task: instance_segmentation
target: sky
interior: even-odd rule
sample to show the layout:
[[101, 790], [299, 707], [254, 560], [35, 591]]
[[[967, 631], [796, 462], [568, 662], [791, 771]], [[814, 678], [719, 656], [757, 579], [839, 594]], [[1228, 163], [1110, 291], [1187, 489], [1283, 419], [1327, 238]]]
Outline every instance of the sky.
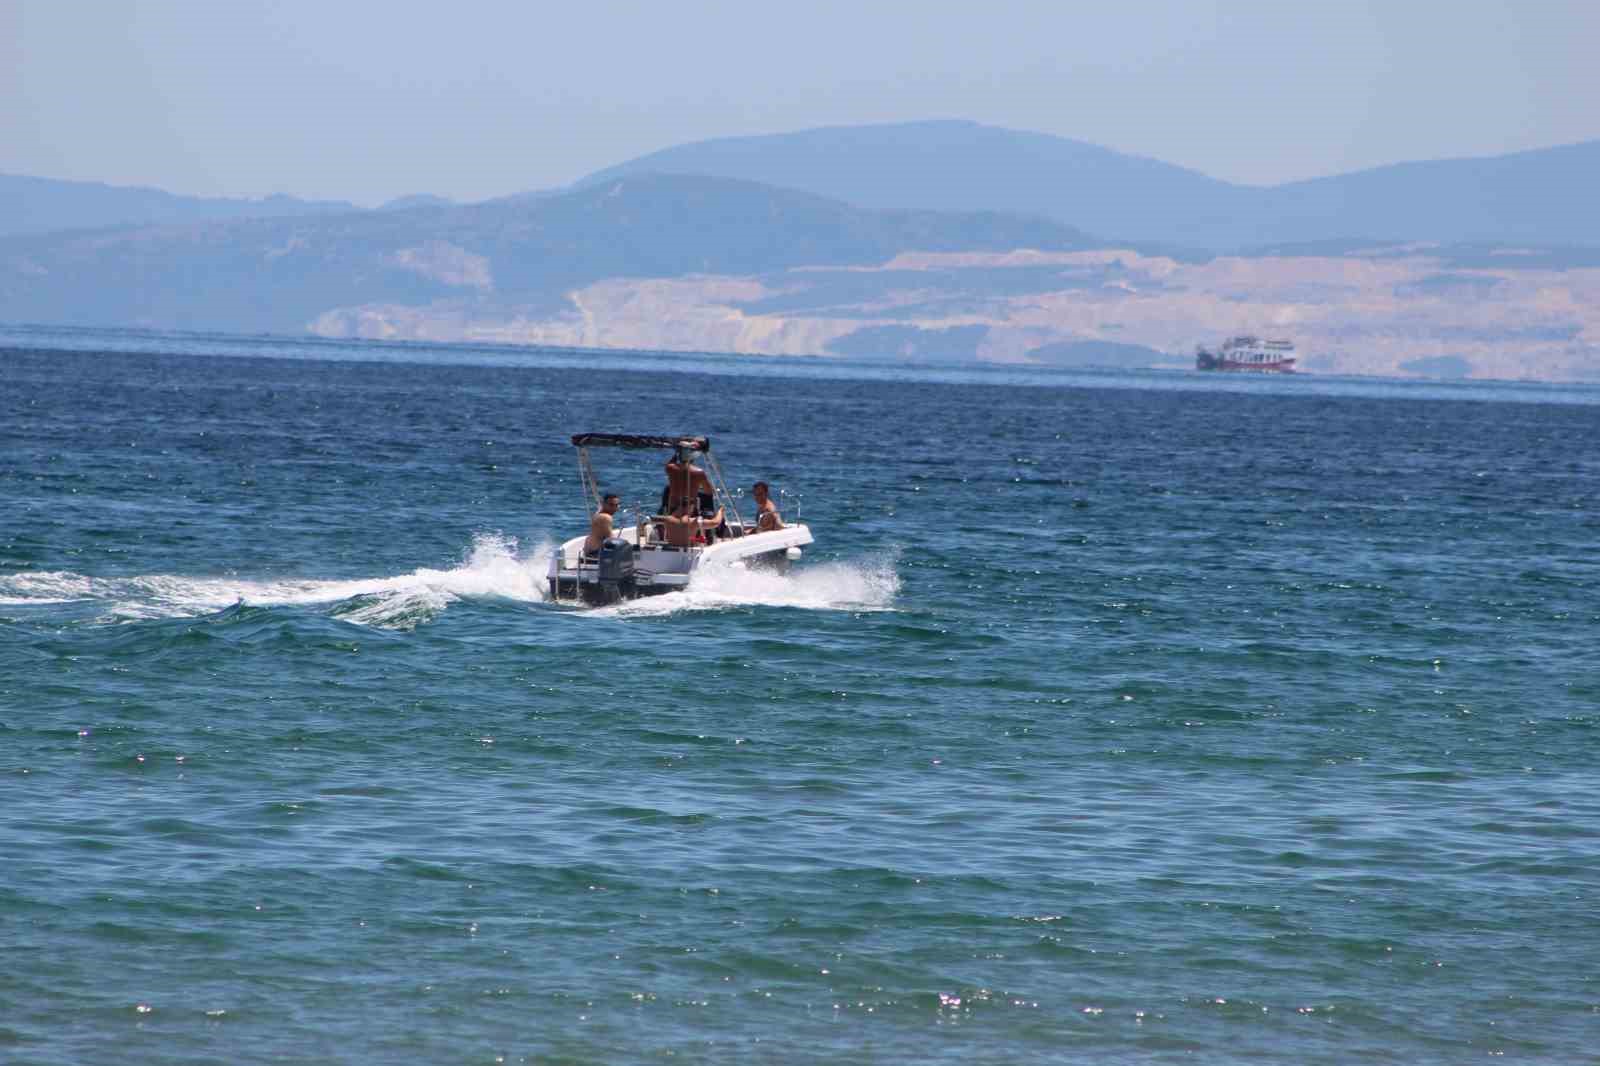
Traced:
[[261, 196], [276, 193], [375, 204], [400, 195], [427, 192], [465, 201], [563, 185], [601, 167], [685, 141], [840, 125], [955, 117], [1068, 137], [1192, 168], [1229, 181], [1265, 185], [1408, 160], [1492, 154], [1600, 138], [1600, 0], [1055, 0], [785, 2], [457, 0], [447, 3], [400, 0], [0, 0], [0, 172], [139, 185], [198, 195]]

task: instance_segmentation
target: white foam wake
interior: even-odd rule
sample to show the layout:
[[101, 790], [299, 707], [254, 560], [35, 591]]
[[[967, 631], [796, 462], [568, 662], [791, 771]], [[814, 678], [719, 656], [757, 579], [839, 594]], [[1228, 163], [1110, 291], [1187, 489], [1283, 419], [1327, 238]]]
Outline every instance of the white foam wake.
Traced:
[[241, 603], [252, 606], [341, 604], [338, 616], [351, 622], [406, 628], [462, 599], [502, 599], [534, 603], [545, 599], [546, 571], [553, 546], [546, 542], [523, 554], [515, 539], [498, 534], [478, 535], [460, 567], [445, 570], [422, 568], [401, 576], [350, 580], [289, 579], [272, 581], [158, 575], [100, 578], [59, 571], [0, 575], [0, 604], [33, 605], [89, 601], [105, 605], [103, 617], [108, 621], [187, 616], [210, 613]]
[[[0, 605], [31, 606], [84, 602], [98, 606], [100, 619], [110, 622], [210, 614], [232, 606], [332, 605], [331, 614], [351, 623], [406, 630], [437, 615], [457, 601], [472, 599], [540, 603], [547, 599], [547, 567], [556, 547], [547, 540], [524, 552], [516, 539], [499, 534], [479, 534], [459, 566], [449, 569], [421, 568], [401, 576], [345, 580], [286, 579], [259, 581], [228, 577], [192, 577], [162, 574], [127, 577], [93, 577], [61, 571], [0, 574]], [[891, 557], [862, 562], [801, 565], [787, 574], [729, 566], [709, 566], [697, 571], [689, 589], [583, 613], [601, 617], [643, 617], [745, 606], [773, 606], [830, 610], [890, 610], [901, 586]]]

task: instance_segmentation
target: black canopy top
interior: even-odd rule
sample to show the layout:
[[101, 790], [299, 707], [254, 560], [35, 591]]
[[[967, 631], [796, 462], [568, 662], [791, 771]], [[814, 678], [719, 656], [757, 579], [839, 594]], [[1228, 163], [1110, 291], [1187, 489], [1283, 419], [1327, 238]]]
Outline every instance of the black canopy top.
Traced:
[[571, 436], [571, 444], [580, 447], [617, 447], [631, 449], [658, 449], [675, 450], [682, 448], [708, 453], [710, 449], [709, 438], [704, 436], [639, 435], [604, 433], [585, 433]]

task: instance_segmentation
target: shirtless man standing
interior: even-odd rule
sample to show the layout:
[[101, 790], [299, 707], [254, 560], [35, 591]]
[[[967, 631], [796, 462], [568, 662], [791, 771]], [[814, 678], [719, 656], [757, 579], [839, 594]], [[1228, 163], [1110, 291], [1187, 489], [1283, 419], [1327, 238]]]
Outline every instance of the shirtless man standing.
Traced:
[[601, 508], [592, 518], [590, 531], [583, 547], [583, 552], [588, 555], [597, 555], [604, 541], [612, 537], [614, 528], [613, 517], [621, 505], [619, 494], [608, 492], [603, 496]]
[[770, 497], [768, 484], [764, 481], [758, 481], [753, 485], [752, 490], [757, 510], [756, 517], [756, 531], [770, 531], [782, 529], [784, 525], [774, 502]]
[[657, 519], [662, 528], [667, 544], [674, 547], [685, 548], [692, 546], [695, 532], [714, 530], [722, 524], [724, 516], [723, 510], [719, 508], [713, 516], [703, 517], [696, 513], [694, 505], [690, 504], [680, 508], [677, 514], [664, 516]]
[[693, 464], [687, 453], [679, 452], [665, 464], [667, 485], [663, 493], [662, 514], [677, 515], [686, 501], [695, 505], [701, 515], [705, 515], [714, 508], [714, 494], [709, 478], [703, 469]]

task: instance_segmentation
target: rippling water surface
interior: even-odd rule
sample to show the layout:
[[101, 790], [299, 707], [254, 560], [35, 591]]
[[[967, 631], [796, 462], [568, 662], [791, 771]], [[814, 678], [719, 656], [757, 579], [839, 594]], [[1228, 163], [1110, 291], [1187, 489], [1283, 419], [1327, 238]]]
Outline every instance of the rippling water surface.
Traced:
[[[0, 1056], [18, 1062], [405, 1061], [984, 1062], [1055, 1061], [1594, 1061], [1600, 1042], [1600, 389], [946, 369], [9, 329], [0, 340]], [[584, 526], [569, 433], [601, 429], [709, 433], [730, 478], [773, 481], [818, 539], [790, 576], [715, 573], [687, 594], [590, 612], [546, 603], [542, 568], [552, 544]], [[623, 460], [604, 469], [639, 500], [659, 490], [659, 469]]]

